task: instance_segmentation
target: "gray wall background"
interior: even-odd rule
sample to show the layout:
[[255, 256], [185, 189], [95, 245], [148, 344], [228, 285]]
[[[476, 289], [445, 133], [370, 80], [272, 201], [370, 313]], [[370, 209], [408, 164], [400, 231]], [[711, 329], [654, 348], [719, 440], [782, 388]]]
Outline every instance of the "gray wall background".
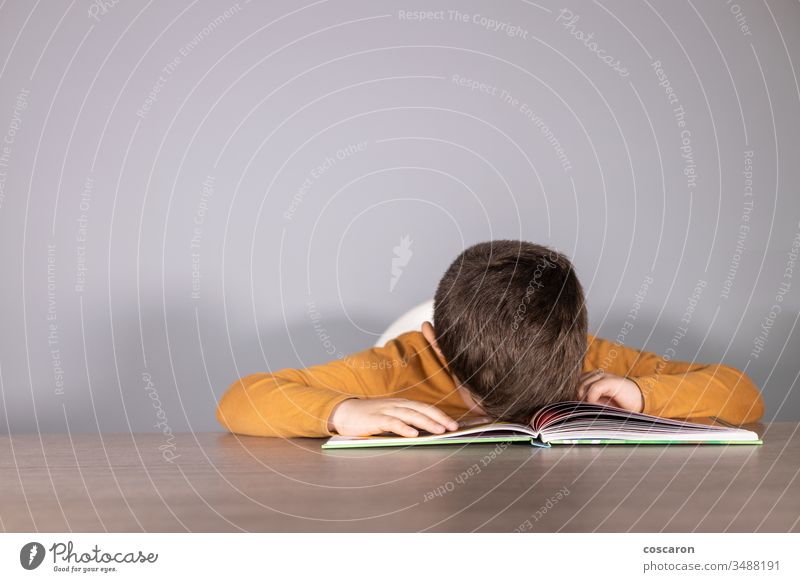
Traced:
[[[463, 247], [490, 238], [524, 238], [553, 246], [573, 257], [588, 293], [592, 332], [614, 340], [624, 329], [626, 344], [687, 360], [720, 361], [745, 369], [763, 389], [771, 418], [800, 420], [798, 314], [800, 267], [792, 261], [800, 241], [800, 89], [800, 5], [795, 1], [733, 2], [383, 2], [39, 2], [5, 1], [0, 9], [0, 259], [0, 379], [0, 431], [218, 430], [213, 414], [216, 400], [236, 377], [257, 371], [311, 365], [369, 346], [395, 317], [432, 295], [440, 274]], [[424, 9], [441, 11], [425, 22], [410, 19], [406, 12]], [[392, 261], [398, 251], [408, 261], [392, 284]]]

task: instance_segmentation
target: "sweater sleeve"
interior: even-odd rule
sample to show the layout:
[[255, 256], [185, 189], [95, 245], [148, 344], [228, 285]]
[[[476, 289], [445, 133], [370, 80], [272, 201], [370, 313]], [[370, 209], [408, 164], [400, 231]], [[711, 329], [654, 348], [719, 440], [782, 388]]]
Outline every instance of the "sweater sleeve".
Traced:
[[644, 401], [644, 413], [670, 418], [716, 417], [731, 423], [740, 424], [757, 421], [763, 414], [764, 406], [760, 391], [745, 373], [735, 368], [720, 364], [691, 363], [667, 359], [652, 352], [638, 350], [589, 335], [590, 344], [586, 362], [593, 368], [602, 368], [611, 373], [627, 377], [639, 385]]
[[243, 377], [232, 384], [218, 403], [216, 416], [221, 425], [231, 432], [253, 436], [310, 437], [329, 436], [328, 419], [337, 404], [351, 397], [391, 397], [398, 382], [399, 376], [412, 352], [402, 335], [379, 348], [368, 349], [345, 358], [304, 369], [285, 369], [272, 373], [258, 373]]

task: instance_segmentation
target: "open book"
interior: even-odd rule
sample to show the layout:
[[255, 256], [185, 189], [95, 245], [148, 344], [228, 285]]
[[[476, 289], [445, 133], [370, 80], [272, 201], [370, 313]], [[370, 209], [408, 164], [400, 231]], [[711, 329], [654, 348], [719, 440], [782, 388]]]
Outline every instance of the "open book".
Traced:
[[422, 432], [416, 437], [403, 437], [391, 435], [382, 435], [359, 437], [333, 436], [322, 445], [322, 449], [423, 445], [511, 442], [519, 441], [546, 448], [554, 444], [763, 444], [756, 432], [734, 427], [714, 418], [691, 422], [662, 418], [612, 407], [582, 402], [560, 402], [544, 406], [534, 415], [529, 425], [493, 421], [488, 418], [476, 418], [461, 422], [458, 430], [439, 435]]

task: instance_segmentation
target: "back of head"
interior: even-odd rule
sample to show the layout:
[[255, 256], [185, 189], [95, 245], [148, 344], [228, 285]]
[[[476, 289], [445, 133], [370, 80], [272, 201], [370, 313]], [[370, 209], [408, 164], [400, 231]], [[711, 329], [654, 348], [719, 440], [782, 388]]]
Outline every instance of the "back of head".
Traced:
[[441, 279], [434, 298], [434, 324], [437, 343], [451, 371], [480, 401], [483, 408], [495, 418], [526, 423], [536, 409], [551, 402], [575, 399], [587, 341], [587, 315], [582, 287], [568, 257], [544, 246], [522, 241], [500, 240], [477, 244], [464, 250], [454, 261]]

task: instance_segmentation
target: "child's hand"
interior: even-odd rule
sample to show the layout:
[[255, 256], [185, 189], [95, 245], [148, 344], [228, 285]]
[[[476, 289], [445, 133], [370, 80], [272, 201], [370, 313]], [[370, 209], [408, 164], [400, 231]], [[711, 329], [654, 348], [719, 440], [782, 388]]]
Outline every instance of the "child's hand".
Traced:
[[635, 412], [642, 412], [644, 404], [643, 396], [637, 384], [630, 379], [598, 370], [593, 370], [582, 375], [578, 395], [581, 400], [592, 403], [613, 406]]
[[400, 398], [366, 399], [351, 398], [340, 403], [334, 409], [328, 422], [329, 430], [345, 436], [364, 436], [378, 434], [384, 432], [392, 432], [401, 436], [412, 437], [419, 436], [418, 428], [434, 434], [441, 434], [449, 430], [458, 430], [458, 423], [435, 406]]

